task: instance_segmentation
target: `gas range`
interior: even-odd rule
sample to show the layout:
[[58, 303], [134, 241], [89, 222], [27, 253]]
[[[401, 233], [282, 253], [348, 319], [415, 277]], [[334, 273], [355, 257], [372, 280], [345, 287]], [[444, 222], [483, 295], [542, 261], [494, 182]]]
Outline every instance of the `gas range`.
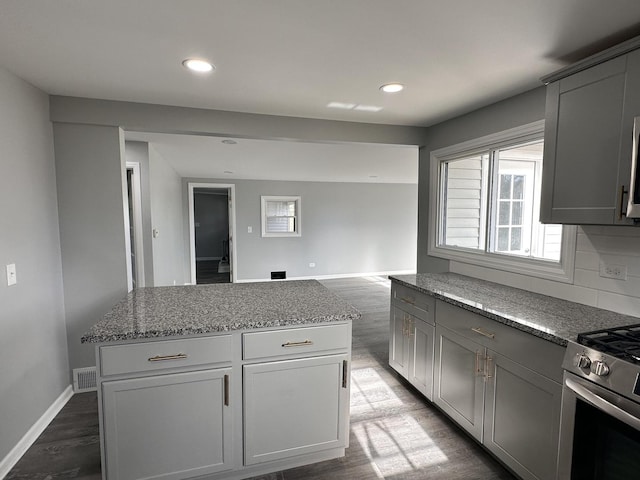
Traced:
[[613, 328], [591, 331], [579, 335], [576, 342], [569, 342], [563, 364], [565, 370], [606, 388], [635, 402], [640, 403], [640, 324], [617, 328]]

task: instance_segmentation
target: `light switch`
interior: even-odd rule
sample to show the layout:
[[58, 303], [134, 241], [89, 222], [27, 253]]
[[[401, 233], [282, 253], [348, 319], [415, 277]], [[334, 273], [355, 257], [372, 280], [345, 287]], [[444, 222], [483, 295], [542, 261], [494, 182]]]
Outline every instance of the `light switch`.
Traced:
[[247, 228], [247, 232], [250, 233], [252, 233], [252, 226], [248, 226]]
[[16, 272], [16, 268], [15, 264], [8, 264], [10, 265], [6, 265], [7, 283], [8, 286], [16, 285], [17, 281]]

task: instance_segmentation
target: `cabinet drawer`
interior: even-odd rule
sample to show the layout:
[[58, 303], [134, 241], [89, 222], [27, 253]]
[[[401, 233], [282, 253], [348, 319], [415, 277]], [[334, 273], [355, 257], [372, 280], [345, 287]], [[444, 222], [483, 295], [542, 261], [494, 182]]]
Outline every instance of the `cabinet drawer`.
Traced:
[[434, 321], [435, 299], [428, 295], [410, 288], [394, 283], [393, 282], [391, 295], [392, 303], [407, 312], [433, 325]]
[[338, 350], [348, 350], [351, 342], [351, 324], [333, 325], [277, 330], [249, 333], [243, 334], [243, 356], [244, 360], [269, 357], [293, 355], [300, 356], [321, 351], [326, 352]]
[[122, 345], [104, 346], [100, 347], [100, 364], [102, 376], [139, 372], [153, 371], [164, 369], [230, 362], [232, 358], [232, 344], [230, 335], [220, 335], [222, 336], [194, 338], [164, 341], [148, 342]]
[[436, 308], [436, 322], [451, 330], [515, 361], [541, 374], [558, 382], [562, 383], [562, 370], [561, 366], [564, 355], [565, 348], [531, 334], [452, 305], [442, 301], [437, 301]]

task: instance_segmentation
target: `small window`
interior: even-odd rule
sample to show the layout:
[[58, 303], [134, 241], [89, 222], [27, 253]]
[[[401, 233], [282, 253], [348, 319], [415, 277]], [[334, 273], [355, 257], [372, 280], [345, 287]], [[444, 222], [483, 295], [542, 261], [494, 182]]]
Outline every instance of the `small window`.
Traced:
[[261, 196], [261, 202], [262, 224], [262, 236], [267, 237], [271, 236], [278, 237], [301, 236], [300, 223], [301, 196]]
[[542, 124], [531, 125], [432, 152], [431, 224], [429, 246], [429, 254], [457, 261], [563, 281], [571, 281], [573, 260], [572, 242], [575, 242], [575, 227], [542, 224], [538, 221], [540, 204], [543, 149]]

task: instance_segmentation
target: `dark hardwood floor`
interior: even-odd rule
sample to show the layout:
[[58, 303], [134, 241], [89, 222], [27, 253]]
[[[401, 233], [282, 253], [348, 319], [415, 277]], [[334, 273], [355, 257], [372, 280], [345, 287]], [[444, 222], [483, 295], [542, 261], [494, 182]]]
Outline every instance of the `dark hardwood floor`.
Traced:
[[[253, 480], [375, 479], [510, 480], [515, 478], [476, 443], [467, 436], [393, 371], [388, 365], [388, 342], [390, 282], [380, 276], [321, 281], [324, 285], [351, 303], [363, 313], [362, 318], [353, 323], [353, 348], [352, 357], [350, 446], [345, 457], [259, 477]], [[100, 476], [100, 461], [96, 396], [93, 392], [74, 396], [6, 478], [30, 480], [85, 479], [97, 480]]]

